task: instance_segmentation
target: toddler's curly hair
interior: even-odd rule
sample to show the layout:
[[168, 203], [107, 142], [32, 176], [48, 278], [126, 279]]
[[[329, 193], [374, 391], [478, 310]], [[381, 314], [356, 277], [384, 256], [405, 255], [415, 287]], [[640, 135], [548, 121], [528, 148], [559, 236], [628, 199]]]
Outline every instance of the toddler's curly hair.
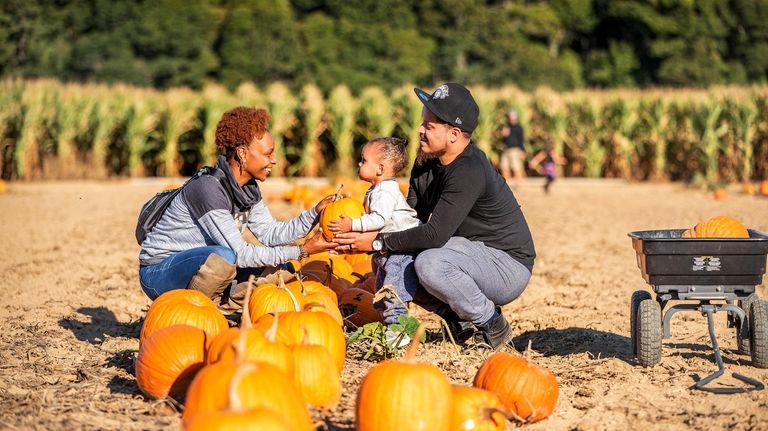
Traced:
[[402, 139], [394, 137], [376, 137], [369, 142], [369, 144], [376, 145], [378, 146], [379, 153], [383, 160], [389, 161], [392, 165], [395, 176], [399, 174], [408, 166], [408, 156], [406, 151], [408, 143], [407, 139]]
[[265, 109], [239, 106], [224, 113], [217, 125], [215, 135], [215, 142], [216, 146], [223, 149], [227, 153], [242, 145], [247, 145], [252, 142], [254, 138], [261, 139], [268, 130], [270, 117]]

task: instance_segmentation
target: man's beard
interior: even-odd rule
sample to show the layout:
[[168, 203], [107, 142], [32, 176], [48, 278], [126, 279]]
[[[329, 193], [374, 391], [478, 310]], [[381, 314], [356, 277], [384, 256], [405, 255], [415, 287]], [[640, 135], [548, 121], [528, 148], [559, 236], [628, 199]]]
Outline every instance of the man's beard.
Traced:
[[421, 148], [419, 148], [415, 160], [415, 165], [419, 166], [429, 160], [433, 159], [438, 158], [445, 154], [446, 150], [445, 149], [432, 153], [428, 153], [424, 152]]

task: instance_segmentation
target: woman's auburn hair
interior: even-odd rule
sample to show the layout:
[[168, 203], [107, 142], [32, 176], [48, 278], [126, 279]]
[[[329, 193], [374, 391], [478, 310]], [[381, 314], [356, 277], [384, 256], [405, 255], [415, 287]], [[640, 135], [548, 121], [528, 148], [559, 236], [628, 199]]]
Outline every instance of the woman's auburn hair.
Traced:
[[240, 146], [250, 144], [254, 138], [261, 139], [268, 130], [270, 117], [265, 109], [240, 106], [225, 112], [216, 127], [215, 140], [216, 146], [226, 150], [227, 152]]

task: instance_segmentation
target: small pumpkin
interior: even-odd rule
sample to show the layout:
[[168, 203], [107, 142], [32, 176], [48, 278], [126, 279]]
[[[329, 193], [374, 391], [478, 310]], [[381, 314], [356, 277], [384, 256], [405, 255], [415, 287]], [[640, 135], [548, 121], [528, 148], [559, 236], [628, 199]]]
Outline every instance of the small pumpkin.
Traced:
[[329, 228], [329, 223], [339, 218], [343, 215], [352, 219], [359, 218], [363, 215], [364, 211], [363, 205], [357, 200], [353, 198], [342, 198], [337, 194], [337, 199], [327, 205], [323, 210], [320, 216], [320, 225], [324, 238], [329, 241], [333, 240], [334, 234]]
[[278, 274], [278, 284], [267, 283], [257, 286], [250, 298], [248, 305], [250, 315], [253, 321], [266, 314], [277, 312], [294, 311], [300, 311], [303, 305], [303, 295], [299, 289], [292, 289], [285, 284], [282, 274]]
[[151, 334], [141, 345], [135, 364], [137, 384], [140, 390], [151, 398], [161, 399], [169, 396], [180, 400], [195, 375], [204, 365], [206, 334], [202, 329], [187, 325], [173, 325], [159, 329]]
[[763, 195], [768, 196], [768, 180], [764, 180], [760, 182], [759, 187], [759, 193]]
[[727, 191], [725, 189], [721, 188], [716, 188], [718, 189], [714, 189], [713, 194], [714, 199], [719, 201], [727, 199], [728, 195]]
[[749, 238], [749, 233], [747, 229], [738, 219], [728, 216], [716, 216], [698, 224], [694, 227], [683, 232], [681, 238]]
[[504, 431], [506, 427], [506, 410], [496, 394], [492, 392], [478, 388], [458, 386], [453, 385], [452, 390], [452, 397], [451, 420], [450, 431]]
[[153, 302], [148, 311], [142, 327], [140, 338], [140, 344], [155, 331], [159, 329], [177, 324], [184, 324], [202, 329], [208, 336], [208, 341], [212, 340], [215, 336], [229, 327], [226, 319], [211, 299], [202, 293], [194, 290], [184, 289], [167, 291], [161, 295]]
[[424, 324], [421, 324], [403, 358], [386, 360], [372, 367], [361, 382], [356, 401], [356, 430], [361, 431], [387, 431], [398, 430], [421, 431], [449, 431], [452, 397], [451, 385], [446, 375], [433, 364], [416, 362], [415, 358], [419, 345], [419, 341], [424, 332]]
[[476, 374], [474, 380], [475, 387], [491, 391], [497, 394], [505, 407], [512, 413], [526, 422], [535, 422], [543, 419], [550, 415], [555, 407], [559, 393], [559, 388], [557, 380], [551, 371], [533, 363], [524, 358], [504, 352], [496, 352], [483, 363]]

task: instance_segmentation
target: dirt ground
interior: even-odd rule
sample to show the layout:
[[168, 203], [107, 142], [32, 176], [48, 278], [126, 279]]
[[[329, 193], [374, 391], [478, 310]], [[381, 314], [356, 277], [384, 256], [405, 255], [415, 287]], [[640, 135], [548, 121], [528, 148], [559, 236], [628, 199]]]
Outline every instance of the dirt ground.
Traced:
[[[629, 304], [632, 291], [649, 288], [640, 275], [627, 233], [634, 230], [686, 228], [713, 215], [733, 214], [751, 227], [768, 233], [768, 198], [741, 195], [735, 187], [725, 201], [715, 201], [709, 193], [675, 184], [630, 184], [616, 181], [567, 179], [557, 182], [551, 195], [544, 195], [539, 179], [530, 179], [515, 190], [533, 232], [538, 256], [532, 281], [521, 298], [503, 308], [514, 329], [514, 344], [520, 351], [531, 341], [533, 359], [557, 374], [561, 393], [554, 413], [543, 422], [522, 426], [530, 430], [749, 430], [768, 429], [768, 390], [720, 395], [689, 389], [695, 381], [715, 370], [705, 317], [697, 313], [679, 313], [673, 319], [672, 338], [664, 340], [661, 365], [649, 369], [640, 367], [633, 357], [629, 335]], [[147, 400], [137, 389], [133, 367], [142, 319], [150, 303], [139, 287], [137, 275], [138, 248], [133, 237], [135, 218], [141, 204], [169, 180], [110, 182], [11, 183], [7, 192], [0, 195], [0, 328], [0, 429], [178, 429], [181, 415], [171, 402]], [[354, 399], [360, 380], [372, 363], [349, 358], [343, 374], [344, 396], [337, 410], [316, 416], [323, 430], [354, 430]], [[749, 356], [736, 354], [735, 330], [726, 327], [725, 313], [716, 314], [716, 330], [728, 374], [717, 383], [730, 388], [743, 386], [729, 375], [733, 371], [768, 383], [768, 370], [752, 367]], [[426, 344], [420, 357], [441, 367], [456, 384], [469, 384], [484, 357], [459, 353], [446, 343]], [[285, 182], [271, 179], [262, 185], [266, 196], [279, 196]], [[271, 205], [274, 214], [286, 218], [297, 210], [275, 200]], [[761, 297], [768, 297], [765, 281], [758, 289]], [[415, 315], [437, 324], [420, 309]]]

